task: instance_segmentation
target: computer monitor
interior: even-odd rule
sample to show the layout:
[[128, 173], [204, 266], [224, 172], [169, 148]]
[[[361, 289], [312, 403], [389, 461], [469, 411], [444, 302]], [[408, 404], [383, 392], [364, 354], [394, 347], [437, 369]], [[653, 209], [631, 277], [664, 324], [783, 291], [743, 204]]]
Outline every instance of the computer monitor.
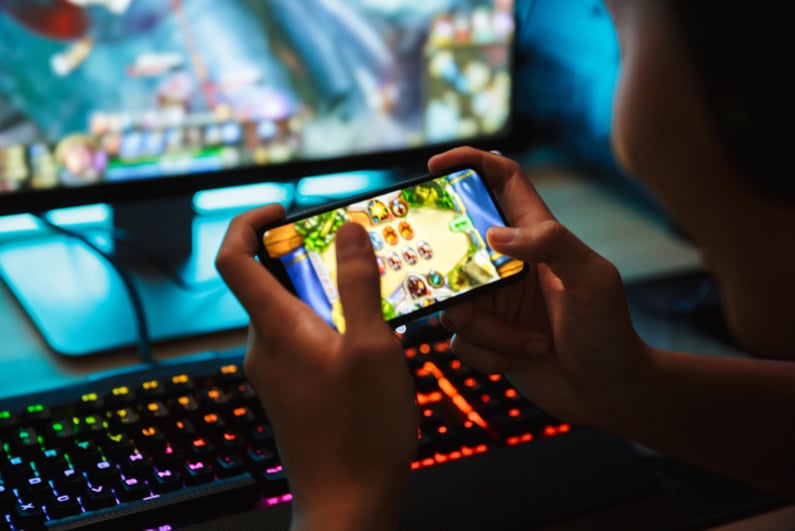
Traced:
[[[422, 171], [427, 155], [461, 143], [497, 147], [512, 144], [514, 0], [429, 0], [424, 2], [353, 0], [61, 0], [56, 2], [0, 1], [0, 214], [48, 211], [59, 206], [111, 203], [116, 224], [134, 232], [142, 221], [143, 231], [132, 237], [174, 263], [188, 262], [193, 254], [192, 193], [201, 190], [256, 182], [295, 183], [302, 177], [354, 170]], [[93, 299], [81, 285], [118, 283], [97, 258], [81, 255], [62, 240], [46, 241], [24, 242], [0, 254], [0, 272], [55, 351], [78, 355], [131, 344], [116, 328], [131, 315], [104, 308], [111, 300], [125, 300], [124, 290], [99, 291]], [[230, 302], [216, 303], [203, 294], [185, 312], [169, 310], [171, 301], [185, 298], [164, 296], [163, 279], [146, 277], [151, 286], [149, 310], [153, 324], [174, 323], [152, 333], [162, 339], [244, 324], [245, 316]], [[109, 329], [107, 340], [82, 342], [102, 328]], [[38, 277], [67, 269], [72, 271], [59, 280]], [[85, 307], [85, 316], [75, 318], [76, 307]], [[217, 305], [219, 312], [201, 313]]]

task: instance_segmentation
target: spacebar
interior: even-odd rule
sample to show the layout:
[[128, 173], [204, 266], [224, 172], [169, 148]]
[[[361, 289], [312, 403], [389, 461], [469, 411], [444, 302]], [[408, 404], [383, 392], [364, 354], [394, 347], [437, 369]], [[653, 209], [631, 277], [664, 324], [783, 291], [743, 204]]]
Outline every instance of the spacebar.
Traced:
[[251, 503], [258, 494], [257, 483], [249, 473], [229, 478], [216, 480], [209, 484], [187, 487], [179, 491], [162, 494], [136, 501], [124, 503], [111, 507], [47, 522], [46, 528], [53, 531], [107, 529], [114, 525], [126, 528], [133, 526], [150, 526], [162, 524], [174, 524], [184, 520], [200, 518], [204, 508], [211, 507], [216, 514], [220, 508], [228, 508], [235, 503]]

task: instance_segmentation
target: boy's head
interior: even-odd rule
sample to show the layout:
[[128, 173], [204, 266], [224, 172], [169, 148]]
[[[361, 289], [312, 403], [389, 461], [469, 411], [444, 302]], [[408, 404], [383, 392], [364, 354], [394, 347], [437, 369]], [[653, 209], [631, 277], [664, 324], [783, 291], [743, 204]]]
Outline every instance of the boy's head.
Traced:
[[[639, 148], [644, 135], [634, 139], [622, 138], [629, 117], [622, 113], [646, 113], [650, 104], [662, 111], [660, 105], [668, 94], [667, 109], [672, 115], [663, 120], [663, 126], [673, 127], [679, 117], [680, 132], [673, 137], [657, 138], [653, 145], [662, 150], [674, 140], [687, 138], [691, 120], [705, 120], [704, 127], [728, 165], [752, 190], [777, 201], [795, 200], [795, 158], [790, 155], [795, 134], [795, 76], [791, 65], [795, 52], [795, 27], [784, 13], [781, 2], [764, 1], [752, 3], [728, 2], [717, 0], [647, 0], [640, 2], [625, 0], [605, 0], [612, 12], [621, 39], [624, 70], [615, 114], [617, 155], [634, 171], [638, 153], [624, 151]], [[644, 84], [642, 89], [656, 94], [632, 94], [639, 82], [638, 75], [655, 84]], [[676, 116], [690, 111], [689, 105], [699, 110], [696, 116]], [[646, 121], [645, 127], [659, 127], [659, 121]], [[638, 176], [646, 180], [646, 172], [638, 170]], [[653, 149], [651, 143], [642, 150]]]
[[795, 131], [793, 75], [789, 72], [795, 28], [789, 29], [783, 5], [766, 0], [743, 4], [713, 0], [606, 0], [619, 35], [622, 57], [621, 76], [613, 103], [613, 148], [618, 161], [632, 174], [650, 186], [680, 228], [690, 236], [701, 252], [705, 265], [715, 274], [722, 288], [728, 321], [736, 336], [750, 348], [773, 355], [790, 355], [795, 333], [789, 332], [795, 311], [790, 301], [795, 295], [795, 283], [789, 281], [795, 262], [791, 241], [795, 226], [795, 159], [789, 155]]
[[697, 80], [723, 145], [740, 173], [761, 193], [780, 199], [795, 199], [795, 158], [791, 156], [792, 144], [795, 139], [795, 74], [793, 67], [795, 56], [794, 26], [790, 18], [783, 13], [781, 2], [728, 2], [716, 0], [668, 0], [672, 16], [689, 58], [695, 67]]

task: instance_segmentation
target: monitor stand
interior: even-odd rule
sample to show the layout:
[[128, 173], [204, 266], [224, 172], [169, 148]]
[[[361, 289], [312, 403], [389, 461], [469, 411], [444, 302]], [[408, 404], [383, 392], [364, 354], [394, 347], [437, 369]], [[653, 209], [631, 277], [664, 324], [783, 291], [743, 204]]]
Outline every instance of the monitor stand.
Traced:
[[[190, 196], [113, 205], [116, 233], [128, 234], [134, 244], [113, 242], [108, 230], [101, 238], [114, 255], [129, 271], [143, 304], [151, 341], [174, 339], [245, 327], [249, 321], [245, 312], [217, 275], [214, 266], [214, 257], [231, 216], [215, 215], [195, 217]], [[118, 272], [104, 259], [78, 240], [63, 234], [45, 231], [42, 235], [7, 244], [0, 248], [0, 275], [50, 347], [57, 353], [70, 356], [79, 356], [135, 346], [139, 341], [138, 328], [129, 294]], [[168, 263], [192, 287], [184, 289], [145, 256], [158, 257]], [[145, 245], [149, 250], [141, 252], [137, 245]]]

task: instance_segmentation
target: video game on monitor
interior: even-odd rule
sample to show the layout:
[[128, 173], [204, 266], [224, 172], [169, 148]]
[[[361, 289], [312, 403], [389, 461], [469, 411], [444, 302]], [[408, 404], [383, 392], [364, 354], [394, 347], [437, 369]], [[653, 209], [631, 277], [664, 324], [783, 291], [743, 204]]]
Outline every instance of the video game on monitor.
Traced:
[[517, 274], [524, 268], [521, 262], [495, 252], [486, 242], [485, 234], [488, 227], [506, 224], [495, 205], [487, 200], [489, 194], [479, 174], [471, 170], [464, 170], [365, 199], [268, 230], [262, 236], [264, 251], [269, 257], [280, 261], [298, 296], [309, 304], [331, 325], [344, 331], [344, 321], [336, 284], [335, 236], [340, 226], [347, 221], [359, 223], [369, 231], [381, 277], [382, 307], [386, 320], [396, 318], [473, 289]]
[[508, 127], [511, 102], [511, 44], [514, 33], [513, 0], [427, 0], [423, 1], [329, 0], [0, 0], [0, 195], [218, 171], [218, 187], [227, 185], [224, 169], [326, 159], [491, 137]]

